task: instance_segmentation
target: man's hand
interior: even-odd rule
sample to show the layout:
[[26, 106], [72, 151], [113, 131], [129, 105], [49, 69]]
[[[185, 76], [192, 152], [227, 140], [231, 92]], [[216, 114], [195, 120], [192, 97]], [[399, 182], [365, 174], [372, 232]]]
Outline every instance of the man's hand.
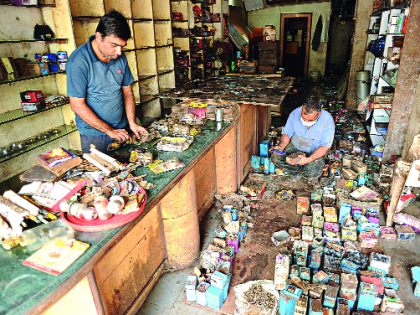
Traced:
[[311, 161], [310, 157], [307, 157], [303, 155], [299, 157], [301, 158], [299, 159], [296, 164], [303, 165], [305, 165], [311, 162]]
[[149, 134], [149, 132], [143, 127], [135, 123], [131, 123], [133, 124], [130, 124], [130, 128], [134, 133], [139, 140], [142, 134], [145, 135]]
[[282, 152], [283, 150], [284, 149], [280, 146], [276, 145], [272, 147], [268, 150], [271, 152], [272, 152], [273, 149], [275, 149]]
[[108, 136], [121, 142], [129, 139], [129, 135], [127, 131], [124, 129], [112, 129], [106, 133]]

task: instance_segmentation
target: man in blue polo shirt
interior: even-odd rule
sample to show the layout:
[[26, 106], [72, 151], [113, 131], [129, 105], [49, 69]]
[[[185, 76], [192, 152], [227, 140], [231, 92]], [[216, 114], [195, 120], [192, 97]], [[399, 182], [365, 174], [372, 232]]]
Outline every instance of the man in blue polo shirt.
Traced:
[[[280, 143], [272, 148], [286, 152], [286, 155], [272, 154], [272, 162], [281, 168], [288, 170], [293, 180], [297, 180], [303, 175], [308, 176], [308, 182], [312, 184], [319, 178], [325, 165], [325, 156], [331, 147], [333, 142], [335, 131], [335, 124], [333, 118], [327, 111], [323, 110], [320, 102], [314, 98], [308, 98], [302, 106], [294, 110], [290, 115], [284, 128], [280, 139]], [[286, 163], [286, 156], [298, 152], [299, 150], [305, 154], [299, 158], [295, 159], [289, 164]]]
[[67, 81], [67, 93], [70, 99], [71, 108], [76, 113], [76, 124], [80, 133], [82, 150], [89, 153], [90, 144], [94, 144], [99, 151], [105, 151], [109, 144], [116, 140], [123, 141], [129, 139], [128, 128], [139, 138], [142, 133], [147, 133], [146, 129], [136, 123], [135, 110], [135, 101], [131, 86], [134, 80], [128, 64], [126, 56], [122, 52], [122, 48], [126, 46], [128, 40], [131, 36], [131, 31], [125, 18], [118, 12], [114, 10], [102, 17], [96, 29], [96, 33], [89, 38], [88, 42], [80, 46], [72, 53], [66, 65]]

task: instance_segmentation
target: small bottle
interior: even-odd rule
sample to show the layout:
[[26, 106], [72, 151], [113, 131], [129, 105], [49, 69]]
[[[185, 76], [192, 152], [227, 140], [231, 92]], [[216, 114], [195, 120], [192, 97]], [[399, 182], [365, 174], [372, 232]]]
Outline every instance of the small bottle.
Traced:
[[404, 26], [405, 16], [404, 12], [401, 12], [399, 16], [398, 24], [396, 32], [397, 33], [401, 34]]

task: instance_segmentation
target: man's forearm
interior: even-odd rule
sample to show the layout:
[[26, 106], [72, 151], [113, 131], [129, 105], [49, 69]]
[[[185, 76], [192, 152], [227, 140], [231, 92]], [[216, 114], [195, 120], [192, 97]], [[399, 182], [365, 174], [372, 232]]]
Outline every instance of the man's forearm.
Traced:
[[322, 146], [316, 150], [308, 157], [310, 160], [310, 162], [312, 162], [326, 155], [330, 148]]
[[134, 123], [136, 123], [135, 108], [135, 104], [134, 95], [130, 86], [126, 87], [123, 87], [123, 92], [125, 111], [126, 111], [127, 119], [130, 125]]
[[285, 147], [286, 148], [290, 141], [290, 137], [285, 134], [282, 134], [281, 138], [280, 139], [280, 143], [276, 146], [279, 147], [281, 151], [284, 151]]
[[85, 122], [92, 127], [106, 134], [113, 129], [113, 128], [97, 116], [97, 115], [86, 103], [83, 98], [81, 99], [70, 97], [70, 102], [72, 110]]

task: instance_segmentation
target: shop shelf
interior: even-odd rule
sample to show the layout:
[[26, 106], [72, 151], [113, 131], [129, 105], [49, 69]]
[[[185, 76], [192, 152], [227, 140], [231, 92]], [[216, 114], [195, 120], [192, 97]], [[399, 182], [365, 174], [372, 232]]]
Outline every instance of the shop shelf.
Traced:
[[36, 42], [55, 43], [64, 43], [68, 41], [68, 38], [51, 38], [53, 39], [44, 40], [34, 39], [16, 40], [2, 40], [1, 39], [0, 44], [9, 43], [17, 43], [32, 42]]
[[65, 74], [65, 72], [54, 72], [52, 73], [48, 73], [47, 75], [31, 76], [26, 76], [17, 78], [13, 80], [0, 81], [0, 85], [5, 84], [10, 84], [16, 82], [27, 80], [30, 80], [44, 77], [49, 76], [60, 74]]
[[6, 113], [0, 114], [0, 125], [16, 120], [24, 118], [44, 112], [69, 104], [70, 103], [64, 103], [66, 104], [52, 106], [47, 108], [42, 109], [37, 111], [25, 112], [21, 109], [14, 110]]
[[22, 150], [12, 152], [11, 154], [5, 156], [1, 156], [0, 159], [0, 163], [1, 163], [33, 150], [46, 144], [63, 137], [68, 135], [69, 134], [74, 132], [77, 131], [77, 128], [74, 128], [69, 125], [62, 125], [55, 128], [62, 130], [61, 131], [61, 133], [55, 135], [51, 135], [48, 139], [36, 141], [35, 143], [26, 146], [26, 148]]

